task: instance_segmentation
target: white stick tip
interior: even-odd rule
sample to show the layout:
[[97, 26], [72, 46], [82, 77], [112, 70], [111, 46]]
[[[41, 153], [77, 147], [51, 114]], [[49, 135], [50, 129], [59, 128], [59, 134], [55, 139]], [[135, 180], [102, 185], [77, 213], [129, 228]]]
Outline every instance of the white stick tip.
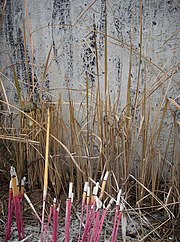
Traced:
[[73, 203], [74, 195], [74, 193], [72, 193], [71, 196], [71, 203]]
[[102, 203], [100, 199], [97, 197], [95, 198], [97, 210], [101, 208], [102, 207]]
[[84, 192], [87, 192], [88, 186], [88, 182], [85, 182], [84, 187]]
[[9, 188], [12, 189], [12, 181], [10, 179]]
[[11, 177], [16, 176], [16, 172], [14, 167], [12, 166], [11, 165], [10, 172]]
[[122, 202], [120, 205], [120, 209], [118, 209], [122, 212], [124, 208], [124, 206]]
[[16, 186], [19, 186], [19, 182], [17, 176], [15, 177], [16, 179]]
[[90, 187], [88, 185], [87, 190], [87, 196], [90, 197]]
[[120, 200], [122, 192], [121, 188], [118, 193], [117, 198], [116, 205], [119, 205], [120, 204]]
[[26, 177], [23, 177], [21, 180], [21, 186], [24, 186], [25, 185]]
[[69, 184], [69, 191], [68, 198], [71, 198], [72, 194], [73, 183], [71, 181]]
[[97, 182], [95, 187], [93, 189], [93, 195], [95, 195], [96, 196], [98, 192], [99, 184], [99, 182]]
[[104, 181], [107, 181], [109, 175], [109, 171], [106, 171], [104, 178]]

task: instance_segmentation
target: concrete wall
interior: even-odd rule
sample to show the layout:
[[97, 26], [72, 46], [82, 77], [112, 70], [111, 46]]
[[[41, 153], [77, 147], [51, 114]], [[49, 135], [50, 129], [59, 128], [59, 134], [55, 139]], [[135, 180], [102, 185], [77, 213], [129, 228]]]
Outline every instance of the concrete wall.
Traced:
[[[4, 16], [1, 20], [0, 53], [0, 68], [2, 73], [1, 77], [5, 86], [8, 97], [11, 102], [17, 101], [11, 65], [14, 64], [15, 68], [21, 88], [22, 95], [27, 96], [28, 84], [28, 74], [30, 85], [34, 82], [35, 88], [35, 93], [38, 94], [38, 89], [42, 87], [47, 91], [51, 90], [51, 95], [44, 93], [45, 98], [52, 96], [55, 100], [61, 94], [65, 100], [67, 96], [67, 86], [72, 88], [72, 97], [75, 102], [79, 103], [84, 100], [86, 81], [88, 75], [89, 87], [97, 87], [97, 81], [96, 56], [95, 39], [97, 44], [100, 82], [102, 93], [104, 93], [104, 71], [105, 73], [104, 61], [105, 41], [104, 34], [107, 24], [108, 42], [108, 54], [107, 52], [109, 90], [113, 100], [120, 92], [120, 108], [123, 108], [126, 102], [126, 93], [129, 65], [129, 55], [130, 33], [131, 33], [133, 49], [131, 78], [132, 78], [131, 94], [134, 99], [137, 82], [139, 61], [140, 41], [140, 1], [136, 0], [128, 0], [126, 1], [114, 0], [107, 1], [107, 6], [105, 0], [99, 0], [95, 1], [89, 0], [84, 1], [80, 0], [27, 0], [27, 7], [22, 0], [15, 1], [7, 0]], [[142, 44], [142, 57], [139, 97], [141, 97], [145, 83], [149, 93], [155, 89], [158, 82], [160, 87], [151, 97], [152, 107], [157, 108], [167, 90], [167, 95], [176, 98], [179, 92], [177, 74], [177, 66], [179, 54], [179, 35], [178, 31], [179, 17], [179, 4], [173, 0], [168, 1], [160, 0], [144, 0], [142, 10], [142, 31], [143, 35]], [[52, 49], [48, 65], [48, 70], [43, 85], [42, 83], [44, 68], [49, 51], [52, 46]], [[3, 5], [3, 1], [1, 1], [1, 10]], [[31, 77], [34, 72], [34, 78]], [[26, 67], [26, 59], [28, 63]]]

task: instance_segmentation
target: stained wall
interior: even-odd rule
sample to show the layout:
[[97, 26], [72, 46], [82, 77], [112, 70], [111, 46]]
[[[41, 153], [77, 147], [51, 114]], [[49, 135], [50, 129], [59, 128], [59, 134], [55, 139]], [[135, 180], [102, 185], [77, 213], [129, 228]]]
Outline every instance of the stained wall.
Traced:
[[[38, 91], [43, 88], [43, 98], [56, 100], [61, 93], [63, 101], [67, 99], [68, 92], [67, 88], [71, 88], [71, 97], [77, 105], [84, 101], [87, 79], [90, 87], [95, 92], [99, 80], [103, 99], [105, 91], [105, 73], [107, 73], [108, 87], [113, 102], [120, 95], [119, 109], [123, 109], [126, 103], [126, 95], [130, 56], [130, 45], [132, 45], [131, 72], [131, 97], [133, 102], [137, 86], [138, 74], [140, 72], [140, 79], [138, 97], [141, 100], [145, 85], [154, 111], [162, 101], [164, 96], [177, 98], [179, 91], [177, 72], [179, 53], [179, 5], [177, 1], [151, 0], [142, 1], [142, 15], [140, 9], [140, 1], [136, 0], [131, 1], [109, 0], [86, 1], [78, 0], [21, 0], [15, 1], [7, 0], [5, 10], [1, 19], [0, 52], [0, 64], [1, 76], [9, 101], [18, 104], [12, 68], [13, 63], [21, 88], [21, 94], [25, 99], [28, 95], [28, 87], [33, 93], [34, 102], [38, 102]], [[141, 16], [142, 16], [142, 45], [140, 43]], [[139, 57], [140, 49], [142, 50], [142, 57], [140, 61]], [[3, 1], [1, 1], [1, 11], [3, 6]], [[107, 33], [107, 44], [105, 39]]]

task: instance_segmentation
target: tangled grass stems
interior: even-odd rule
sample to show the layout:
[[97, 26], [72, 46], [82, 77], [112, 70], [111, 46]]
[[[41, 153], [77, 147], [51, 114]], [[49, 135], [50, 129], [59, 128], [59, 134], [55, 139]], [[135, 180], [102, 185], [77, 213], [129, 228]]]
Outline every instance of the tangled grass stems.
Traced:
[[[96, 1], [92, 2], [79, 16], [74, 24], [52, 24], [32, 31], [26, 0], [24, 2], [27, 25], [23, 20], [24, 53], [26, 57], [24, 61], [28, 87], [28, 94], [23, 93], [22, 87], [25, 83], [19, 81], [16, 69], [20, 62], [3, 68], [0, 81], [2, 91], [5, 101], [0, 100], [4, 107], [7, 107], [7, 112], [3, 114], [12, 127], [2, 127], [0, 137], [10, 154], [14, 154], [14, 161], [19, 179], [26, 172], [32, 188], [39, 184], [42, 189], [45, 183], [45, 194], [51, 190], [58, 199], [62, 193], [68, 199], [68, 185], [71, 180], [76, 188], [76, 200], [80, 200], [83, 193], [87, 200], [83, 196], [80, 220], [79, 240], [82, 232], [84, 208], [86, 203], [86, 221], [90, 221], [85, 226], [86, 235], [91, 241], [95, 237], [100, 235], [101, 225], [97, 230], [97, 225], [100, 220], [100, 212], [103, 200], [102, 195], [95, 194], [91, 196], [90, 191], [95, 184], [97, 190], [99, 186], [98, 182], [102, 183], [101, 191], [109, 198], [114, 199], [121, 188], [126, 192], [126, 198], [121, 200], [128, 206], [134, 202], [134, 208], [128, 209], [138, 214], [141, 219], [141, 210], [148, 208], [162, 210], [168, 216], [167, 220], [158, 226], [152, 228], [152, 232], [146, 234], [143, 238], [150, 237], [152, 233], [158, 235], [158, 230], [172, 218], [179, 215], [179, 150], [179, 139], [177, 134], [179, 130], [179, 123], [175, 112], [180, 109], [177, 99], [169, 98], [168, 94], [173, 81], [178, 72], [177, 63], [169, 68], [159, 66], [143, 54], [143, 10], [142, 1], [140, 1], [139, 22], [139, 35], [140, 49], [135, 49], [132, 42], [133, 34], [130, 29], [130, 43], [126, 43], [120, 39], [110, 35], [107, 27], [108, 17], [106, 0], [104, 5], [105, 17], [105, 25], [104, 32], [88, 27], [81, 26], [77, 23]], [[65, 27], [71, 27], [75, 29], [83, 29], [95, 34], [94, 40], [95, 50], [92, 54], [95, 58], [97, 86], [90, 85], [87, 72], [85, 75], [85, 85], [80, 89], [69, 88], [67, 80], [67, 86], [60, 89], [67, 93], [67, 101], [63, 100], [61, 96], [57, 98], [49, 93], [52, 98], [57, 100], [48, 102], [43, 101], [43, 94], [48, 92], [44, 87], [45, 79], [51, 65], [55, 60], [52, 54], [52, 44], [50, 47], [43, 68], [41, 79], [41, 87], [36, 87], [34, 81], [35, 70], [33, 36], [37, 31], [50, 26], [54, 28]], [[126, 48], [129, 56], [129, 63], [127, 81], [127, 89], [122, 91], [126, 93], [126, 102], [124, 108], [119, 109], [120, 91], [113, 101], [109, 88], [108, 47], [109, 44]], [[15, 87], [19, 103], [19, 109], [10, 103], [3, 82], [4, 77]], [[141, 68], [142, 64], [146, 70], [147, 65], [154, 68], [159, 72], [154, 80], [149, 80], [146, 75], [142, 84], [142, 93], [139, 93], [141, 86]], [[137, 57], [137, 81], [135, 89], [135, 96], [131, 95], [132, 82], [131, 75], [134, 56]], [[116, 202], [117, 210], [114, 217], [113, 239], [115, 241], [121, 217], [119, 210], [120, 204]], [[153, 111], [152, 99], [162, 86], [164, 91], [156, 111]], [[170, 118], [171, 126], [167, 141], [161, 141], [161, 135], [167, 127], [166, 118]], [[102, 37], [104, 46], [103, 61], [99, 59], [98, 36]], [[56, 237], [57, 203], [53, 208], [54, 238]], [[74, 91], [84, 94], [82, 101], [75, 102], [72, 95]], [[108, 170], [111, 174], [106, 184], [106, 191], [104, 191], [102, 179]], [[4, 75], [4, 69], [12, 69], [14, 82]], [[46, 127], [49, 107], [51, 111], [49, 134]], [[30, 41], [31, 56], [29, 62], [27, 54], [28, 36]], [[39, 100], [38, 106], [34, 103], [35, 89], [38, 90]], [[83, 184], [88, 181], [87, 191], [83, 192]], [[104, 83], [100, 83], [101, 68], [103, 72]], [[18, 129], [14, 128], [14, 120], [19, 122]], [[43, 228], [43, 214], [41, 219], [36, 215]], [[66, 223], [67, 231], [70, 222], [68, 213], [68, 218]], [[47, 137], [48, 135], [49, 148], [47, 148]], [[67, 209], [70, 210], [69, 199]], [[4, 0], [3, 13], [6, 5]], [[85, 44], [89, 45], [85, 38]], [[96, 206], [100, 209], [95, 211]], [[12, 113], [12, 108], [16, 113]], [[169, 153], [172, 159], [168, 157]]]

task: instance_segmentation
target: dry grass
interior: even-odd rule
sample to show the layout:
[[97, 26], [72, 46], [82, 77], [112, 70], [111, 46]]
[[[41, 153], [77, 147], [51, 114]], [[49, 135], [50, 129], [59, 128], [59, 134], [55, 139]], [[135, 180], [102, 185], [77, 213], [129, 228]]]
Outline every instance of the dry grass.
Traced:
[[[99, 80], [99, 62], [97, 45], [95, 46], [97, 81], [96, 89], [91, 89], [88, 78], [86, 74], [86, 87], [85, 100], [77, 108], [71, 95], [71, 90], [67, 85], [68, 97], [68, 103], [65, 104], [61, 97], [54, 101], [43, 101], [42, 96], [44, 92], [43, 85], [50, 61], [52, 48], [50, 48], [45, 64], [42, 80], [42, 86], [39, 90], [39, 104], [34, 102], [34, 66], [32, 62], [32, 78], [29, 77], [26, 47], [26, 32], [30, 33], [31, 58], [33, 59], [34, 53], [32, 35], [26, 1], [25, 1], [28, 32], [23, 24], [24, 33], [25, 63], [28, 79], [28, 94], [22, 93], [14, 64], [12, 67], [19, 104], [19, 108], [9, 102], [3, 82], [0, 78], [2, 97], [0, 101], [2, 105], [0, 138], [11, 158], [5, 166], [11, 163], [16, 166], [19, 179], [26, 173], [29, 183], [29, 188], [32, 189], [37, 186], [43, 189], [44, 177], [45, 159], [49, 161], [48, 171], [49, 175], [46, 184], [49, 192], [54, 194], [58, 199], [63, 196], [67, 198], [67, 188], [70, 180], [75, 184], [76, 192], [76, 199], [79, 201], [83, 192], [83, 184], [87, 181], [91, 182], [91, 187], [95, 181], [101, 180], [107, 170], [111, 172], [106, 189], [106, 195], [115, 197], [120, 187], [126, 192], [125, 201], [128, 215], [132, 210], [140, 219], [145, 214], [149, 216], [155, 211], [162, 211], [166, 220], [153, 227], [152, 231], [140, 237], [142, 241], [158, 230], [172, 218], [179, 218], [179, 204], [180, 200], [179, 191], [180, 177], [179, 170], [179, 122], [176, 115], [179, 105], [177, 101], [167, 97], [169, 86], [166, 86], [165, 94], [162, 98], [155, 115], [151, 103], [153, 96], [166, 81], [170, 79], [169, 71], [165, 72], [159, 67], [161, 74], [150, 88], [147, 83], [152, 80], [146, 78], [142, 94], [139, 94], [139, 90], [141, 75], [141, 66], [142, 60], [147, 65], [156, 65], [142, 55], [142, 1], [140, 1], [140, 48], [139, 52], [133, 48], [132, 44], [123, 43], [125, 47], [129, 49], [129, 68], [126, 106], [119, 112], [118, 101], [113, 102], [109, 93], [108, 72], [108, 41], [117, 45], [121, 45], [120, 40], [108, 35], [107, 26], [105, 33], [96, 32], [104, 37], [104, 71], [104, 94], [101, 90]], [[138, 75], [135, 96], [131, 97], [131, 72], [133, 55], [138, 55]], [[166, 128], [165, 123], [167, 116], [171, 121], [171, 128], [169, 138], [164, 143], [160, 142], [160, 136]], [[50, 110], [49, 147], [47, 152], [46, 143], [48, 110]], [[168, 161], [168, 154], [171, 150], [172, 159]], [[171, 68], [176, 76], [176, 66]], [[18, 128], [13, 124], [18, 122]], [[119, 100], [118, 96], [113, 100]], [[1, 79], [3, 74], [2, 70]]]

